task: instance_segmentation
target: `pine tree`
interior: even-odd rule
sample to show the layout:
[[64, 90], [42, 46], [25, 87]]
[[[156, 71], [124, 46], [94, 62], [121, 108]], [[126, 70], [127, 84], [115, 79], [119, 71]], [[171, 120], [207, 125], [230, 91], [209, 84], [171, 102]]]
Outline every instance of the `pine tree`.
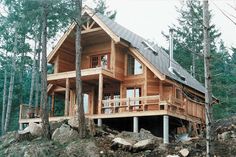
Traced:
[[[203, 57], [203, 42], [202, 44], [203, 36], [203, 24], [202, 5], [200, 1], [190, 0], [185, 2], [182, 8], [178, 10], [180, 16], [178, 19], [178, 25], [175, 25], [171, 27], [171, 28], [175, 30], [174, 41], [174, 56], [175, 60], [179, 63], [188, 71], [198, 80], [203, 83], [204, 82]], [[220, 35], [214, 24], [211, 24], [210, 29], [211, 52], [215, 52], [217, 47], [216, 46], [216, 42]], [[211, 16], [210, 14], [210, 18], [211, 20]]]

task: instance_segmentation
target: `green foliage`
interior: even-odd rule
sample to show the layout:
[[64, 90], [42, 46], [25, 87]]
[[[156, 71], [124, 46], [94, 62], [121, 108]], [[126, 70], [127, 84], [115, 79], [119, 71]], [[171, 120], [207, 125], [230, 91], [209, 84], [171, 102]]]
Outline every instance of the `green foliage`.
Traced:
[[[13, 54], [12, 55], [13, 48], [15, 27], [17, 27], [18, 34], [17, 57], [17, 63], [15, 80], [13, 96], [13, 102], [10, 123], [9, 130], [18, 130], [19, 107], [20, 103], [27, 104], [29, 100], [32, 72], [33, 61], [32, 54], [32, 40], [36, 40], [38, 44], [41, 39], [42, 15], [42, 0], [0, 0], [1, 7], [3, 6], [6, 13], [5, 15], [0, 14], [0, 111], [2, 111], [2, 103], [4, 75], [4, 69], [7, 69], [8, 74], [7, 85], [7, 89], [9, 88], [9, 84], [12, 58]], [[47, 0], [48, 8], [48, 34], [47, 39], [54, 39], [57, 33], [64, 32], [67, 27], [74, 21], [75, 17], [75, 8], [74, 1], [68, 0]], [[107, 11], [107, 6], [104, 0], [100, 0], [95, 3], [97, 11], [108, 16], [114, 20], [117, 11]], [[63, 97], [60, 96], [56, 98], [55, 113], [57, 115], [64, 115], [64, 102]], [[54, 68], [50, 65], [48, 65], [48, 73], [52, 73]], [[42, 49], [38, 48], [36, 52], [40, 53]], [[0, 118], [2, 113], [0, 112]], [[0, 132], [1, 135], [1, 129]]]
[[94, 2], [96, 6], [94, 9], [96, 13], [97, 12], [98, 12], [108, 17], [113, 20], [115, 19], [117, 12], [115, 11], [110, 11], [112, 10], [108, 11], [108, 9], [107, 11], [108, 7], [106, 3], [106, 0], [94, 0]]

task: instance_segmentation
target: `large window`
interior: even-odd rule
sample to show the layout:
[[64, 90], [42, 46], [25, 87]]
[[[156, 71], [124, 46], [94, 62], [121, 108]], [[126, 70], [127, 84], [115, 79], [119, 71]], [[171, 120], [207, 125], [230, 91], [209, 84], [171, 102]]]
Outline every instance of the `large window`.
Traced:
[[89, 95], [85, 93], [83, 95], [83, 100], [84, 112], [87, 113], [89, 112]]
[[[126, 93], [126, 98], [141, 97], [141, 88], [127, 88]], [[139, 103], [139, 101], [133, 101], [132, 100], [131, 105], [138, 105]]]
[[178, 99], [182, 99], [182, 94], [180, 89], [176, 89], [176, 98]]
[[91, 59], [91, 67], [94, 68], [98, 67], [102, 67], [106, 69], [109, 69], [110, 67], [110, 54], [99, 54], [101, 55], [92, 56]]
[[131, 55], [128, 54], [127, 63], [127, 67], [128, 65], [127, 70], [127, 74], [130, 75], [135, 75], [142, 74], [143, 70], [141, 63], [137, 60]]

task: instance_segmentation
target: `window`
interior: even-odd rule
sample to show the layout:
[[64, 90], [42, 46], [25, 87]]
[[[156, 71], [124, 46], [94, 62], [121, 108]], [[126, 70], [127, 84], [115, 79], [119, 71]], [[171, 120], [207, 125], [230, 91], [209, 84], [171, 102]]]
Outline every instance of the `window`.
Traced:
[[89, 112], [89, 95], [87, 94], [83, 94], [83, 100], [84, 112], [87, 113]]
[[109, 69], [110, 67], [109, 68], [110, 64], [110, 54], [99, 54], [101, 55], [92, 56], [91, 59], [91, 67], [94, 68], [99, 67], [103, 67], [105, 69]]
[[131, 55], [128, 54], [127, 63], [127, 67], [128, 65], [127, 70], [127, 74], [130, 75], [135, 75], [142, 74], [142, 72], [143, 72], [141, 63], [137, 60]]
[[[104, 94], [104, 100], [108, 100], [112, 99], [111, 94]], [[107, 108], [106, 108], [104, 112], [105, 113], [110, 113], [113, 111], [111, 109]], [[105, 102], [104, 105], [104, 107], [109, 107], [109, 103], [107, 102]]]
[[[114, 93], [114, 99], [120, 99], [120, 93]], [[114, 105], [116, 106], [120, 106], [120, 102], [116, 101]]]
[[181, 99], [181, 94], [182, 96], [181, 91], [180, 89], [176, 89], [176, 97], [177, 99]]
[[[141, 88], [127, 88], [126, 93], [126, 98], [141, 97]], [[139, 103], [139, 101], [135, 101], [131, 102], [131, 105], [138, 105]]]

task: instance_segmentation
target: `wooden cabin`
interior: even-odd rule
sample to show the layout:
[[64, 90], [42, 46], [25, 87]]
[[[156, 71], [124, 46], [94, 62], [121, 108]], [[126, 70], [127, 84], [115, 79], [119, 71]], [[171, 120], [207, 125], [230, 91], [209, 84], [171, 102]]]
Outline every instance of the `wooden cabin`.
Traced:
[[[82, 55], [81, 66], [83, 100], [86, 116], [96, 121], [100, 125], [103, 123], [120, 129], [138, 132], [141, 127], [146, 127], [150, 130], [155, 132], [155, 126], [160, 126], [156, 128], [156, 132], [161, 132], [165, 139], [164, 143], [168, 143], [168, 132], [174, 131], [178, 132], [183, 125], [195, 124], [194, 126], [204, 125], [205, 121], [204, 94], [205, 88], [184, 69], [178, 63], [171, 59], [167, 53], [157, 46], [151, 46], [148, 41], [106, 17], [98, 13], [94, 13], [92, 9], [85, 7], [83, 13], [83, 17], [87, 22], [83, 24], [81, 35]], [[63, 118], [69, 118], [75, 116], [76, 101], [75, 92], [75, 79], [76, 75], [75, 68], [75, 24], [72, 24], [64, 34], [48, 56], [48, 63], [53, 64], [53, 73], [47, 75], [48, 85], [48, 91], [50, 111], [50, 121], [57, 120]], [[27, 105], [21, 105], [19, 123], [40, 122], [41, 119], [36, 114], [32, 117], [27, 116]], [[63, 109], [60, 116], [55, 115], [55, 109], [59, 106]], [[170, 71], [170, 63], [173, 67]], [[59, 98], [61, 102], [56, 101]]]

